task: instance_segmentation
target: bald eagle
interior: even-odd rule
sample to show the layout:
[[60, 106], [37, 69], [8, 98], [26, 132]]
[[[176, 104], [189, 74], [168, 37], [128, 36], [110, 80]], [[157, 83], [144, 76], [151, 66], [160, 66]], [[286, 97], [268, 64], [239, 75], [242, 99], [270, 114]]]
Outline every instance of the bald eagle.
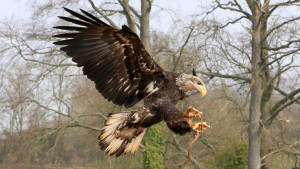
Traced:
[[71, 60], [76, 62], [78, 67], [83, 67], [83, 74], [95, 83], [96, 88], [103, 97], [117, 105], [122, 105], [129, 109], [141, 100], [145, 100], [142, 108], [136, 111], [132, 111], [109, 114], [105, 123], [100, 132], [99, 139], [99, 145], [107, 154], [119, 156], [124, 153], [130, 152], [135, 153], [139, 146], [147, 129], [151, 126], [161, 121], [165, 121], [170, 130], [177, 134], [183, 135], [193, 129], [184, 118], [182, 112], [175, 107], [176, 103], [192, 94], [200, 93], [204, 96], [207, 91], [202, 81], [193, 72], [193, 75], [170, 72], [164, 70], [157, 64], [146, 50], [140, 38], [128, 27], [123, 25], [121, 31], [110, 26], [88, 12], [81, 10], [83, 15], [66, 8], [63, 8], [76, 18], [59, 16], [59, 18], [71, 23], [76, 24], [76, 26], [55, 26], [56, 29], [71, 31], [53, 36], [64, 39], [53, 43], [57, 45], [64, 45], [60, 49], [73, 59]]

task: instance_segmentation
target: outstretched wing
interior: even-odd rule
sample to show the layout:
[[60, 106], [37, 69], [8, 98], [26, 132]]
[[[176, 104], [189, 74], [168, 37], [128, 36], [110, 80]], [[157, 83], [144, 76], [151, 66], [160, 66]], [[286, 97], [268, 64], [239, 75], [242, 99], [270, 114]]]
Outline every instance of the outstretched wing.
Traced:
[[66, 39], [53, 43], [57, 45], [65, 45], [60, 49], [66, 52], [79, 67], [83, 67], [83, 73], [90, 79], [95, 82], [97, 90], [108, 100], [118, 105], [123, 105], [127, 108], [131, 107], [145, 97], [158, 90], [163, 78], [163, 71], [147, 52], [138, 36], [129, 28], [124, 25], [120, 31], [108, 25], [89, 13], [83, 10], [81, 10], [84, 16], [69, 9], [63, 8], [68, 12], [77, 18], [75, 19], [67, 17], [59, 16], [60, 19], [76, 24], [76, 26], [58, 26], [53, 28], [71, 31], [73, 31], [56, 35], [53, 37], [66, 38]]

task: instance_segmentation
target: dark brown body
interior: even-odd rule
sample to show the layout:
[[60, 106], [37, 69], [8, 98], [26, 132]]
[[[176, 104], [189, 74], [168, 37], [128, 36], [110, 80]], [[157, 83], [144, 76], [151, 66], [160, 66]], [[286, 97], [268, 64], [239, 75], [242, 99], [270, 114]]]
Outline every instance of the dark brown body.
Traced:
[[[125, 113], [120, 113], [110, 114], [103, 128], [99, 137], [101, 149], [105, 150], [110, 155], [116, 154], [117, 157], [123, 153], [127, 154], [128, 150], [129, 144], [134, 142], [144, 135], [146, 129], [153, 125], [162, 121], [165, 121], [170, 129], [174, 132], [181, 135], [191, 131], [191, 128], [183, 117], [183, 113], [176, 108], [176, 103], [186, 97], [186, 96], [179, 88], [176, 84], [176, 80], [180, 74], [169, 72], [163, 72], [164, 76], [163, 80], [161, 82], [163, 87], [158, 90], [152, 94], [144, 98], [144, 106], [137, 111], [133, 111]], [[114, 143], [107, 142], [106, 139], [111, 137], [121, 140], [123, 143], [119, 146], [117, 150], [112, 151], [109, 146]], [[115, 123], [119, 122], [115, 130], [106, 136], [105, 133], [109, 133], [110, 129], [108, 129], [112, 123], [110, 122], [111, 118]], [[132, 148], [133, 154], [138, 148]], [[122, 118], [120, 122], [115, 118]], [[139, 146], [139, 144], [137, 143], [133, 145]], [[120, 115], [124, 115], [124, 117], [119, 117]]]
[[[176, 104], [181, 100], [185, 98], [185, 95], [179, 88], [176, 84], [176, 80], [179, 74], [171, 72], [164, 72], [164, 78], [162, 87], [157, 91], [144, 99], [144, 107], [137, 111], [138, 113], [139, 122], [131, 125], [137, 126], [141, 126], [146, 128], [150, 126], [163, 120], [167, 122], [169, 128], [174, 132], [181, 135], [187, 132], [191, 131], [190, 127], [187, 123], [182, 116], [183, 113], [176, 108]], [[132, 116], [131, 122], [137, 120], [136, 116]]]

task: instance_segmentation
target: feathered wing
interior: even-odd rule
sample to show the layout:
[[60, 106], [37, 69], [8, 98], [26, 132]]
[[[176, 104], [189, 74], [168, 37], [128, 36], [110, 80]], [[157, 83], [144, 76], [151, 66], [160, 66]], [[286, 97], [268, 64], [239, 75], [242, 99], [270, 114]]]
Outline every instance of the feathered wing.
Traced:
[[75, 26], [58, 26], [53, 28], [71, 31], [71, 32], [56, 35], [53, 37], [66, 38], [66, 39], [53, 43], [57, 45], [65, 45], [60, 49], [66, 52], [79, 67], [83, 67], [83, 73], [90, 79], [95, 82], [97, 90], [108, 100], [118, 105], [125, 105], [126, 109], [134, 105], [146, 96], [158, 90], [163, 77], [163, 71], [147, 52], [138, 36], [126, 26], [124, 25], [120, 31], [108, 25], [89, 13], [81, 9], [83, 15], [66, 8], [64, 9], [76, 18], [76, 19], [60, 16], [61, 19], [77, 25]]

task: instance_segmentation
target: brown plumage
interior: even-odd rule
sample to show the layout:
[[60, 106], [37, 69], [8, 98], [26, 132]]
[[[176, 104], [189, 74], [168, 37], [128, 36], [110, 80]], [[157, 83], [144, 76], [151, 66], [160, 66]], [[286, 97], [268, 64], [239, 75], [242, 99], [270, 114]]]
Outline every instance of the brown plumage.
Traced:
[[168, 127], [174, 132], [182, 135], [192, 130], [182, 116], [182, 112], [178, 110], [175, 106], [178, 101], [192, 94], [199, 93], [206, 94], [206, 90], [201, 80], [195, 76], [164, 71], [152, 58], [146, 50], [138, 36], [129, 28], [124, 25], [121, 30], [117, 30], [85, 11], [81, 10], [84, 15], [75, 12], [66, 8], [64, 9], [77, 19], [59, 16], [59, 18], [77, 25], [78, 26], [58, 26], [53, 28], [71, 31], [70, 32], [54, 35], [54, 37], [63, 38], [65, 39], [55, 42], [56, 45], [64, 45], [61, 50], [66, 52], [79, 67], [83, 67], [83, 73], [90, 79], [94, 81], [97, 89], [107, 100], [119, 105], [123, 105], [128, 109], [144, 98], [144, 107], [136, 111], [118, 113], [110, 114], [101, 131], [99, 138], [99, 144], [104, 151], [110, 155], [116, 154], [116, 156], [130, 152], [135, 153], [137, 150], [148, 127], [163, 120], [167, 122]]

